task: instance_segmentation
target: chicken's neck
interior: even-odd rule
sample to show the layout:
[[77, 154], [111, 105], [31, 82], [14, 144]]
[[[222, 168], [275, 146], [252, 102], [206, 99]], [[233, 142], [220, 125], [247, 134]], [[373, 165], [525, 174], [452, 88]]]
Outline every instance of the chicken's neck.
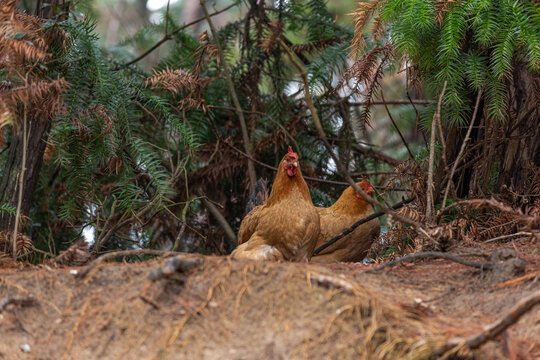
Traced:
[[300, 170], [299, 168], [294, 176], [290, 177], [280, 167], [272, 188], [271, 192], [266, 203], [266, 204], [271, 205], [276, 203], [284, 199], [293, 199], [297, 198], [298, 200], [311, 202], [311, 199], [307, 185], [301, 174]]

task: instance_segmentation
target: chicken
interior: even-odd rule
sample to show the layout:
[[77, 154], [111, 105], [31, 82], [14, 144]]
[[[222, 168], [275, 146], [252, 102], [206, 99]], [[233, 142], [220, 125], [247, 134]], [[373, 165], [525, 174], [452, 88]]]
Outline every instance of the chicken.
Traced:
[[242, 221], [238, 235], [239, 246], [232, 252], [232, 257], [238, 259], [273, 260], [302, 261], [308, 261], [311, 257], [320, 232], [320, 224], [319, 215], [312, 202], [308, 188], [299, 167], [297, 154], [289, 147], [288, 153], [281, 160], [270, 194], [264, 204], [256, 207], [247, 214]]
[[[356, 194], [352, 186], [346, 189], [335, 203], [331, 207], [325, 208], [316, 208], [320, 216], [321, 226], [320, 236], [317, 241], [316, 248], [338, 235], [351, 226], [357, 221], [374, 213], [373, 207], [358, 194]], [[380, 232], [380, 223], [378, 219], [374, 219], [359, 226], [351, 233], [325, 249], [316, 256], [311, 257], [312, 262], [328, 263], [335, 262], [358, 262], [363, 260], [372, 244], [378, 236]], [[374, 190], [367, 180], [357, 183], [368, 195], [372, 194]]]

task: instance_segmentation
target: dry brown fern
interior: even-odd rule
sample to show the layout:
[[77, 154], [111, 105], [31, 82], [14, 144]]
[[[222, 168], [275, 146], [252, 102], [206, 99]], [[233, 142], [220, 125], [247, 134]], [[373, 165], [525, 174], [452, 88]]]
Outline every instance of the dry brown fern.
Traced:
[[[364, 28], [376, 12], [378, 8], [385, 0], [367, 0], [369, 1], [357, 2], [358, 9], [348, 15], [353, 15], [354, 30], [354, 34], [351, 46], [353, 57], [358, 57], [364, 54], [366, 43], [364, 37]], [[382, 22], [380, 17], [376, 17], [377, 28], [382, 29]], [[373, 33], [378, 35], [379, 37], [382, 30], [379, 30]]]
[[273, 20], [268, 23], [269, 29], [269, 33], [266, 37], [262, 39], [260, 46], [264, 49], [267, 54], [270, 54], [278, 41], [280, 39], [283, 32], [283, 28], [284, 24], [277, 20]]
[[[17, 233], [16, 242], [16, 254], [17, 258], [27, 257], [33, 253], [34, 246], [32, 240], [25, 235], [21, 233]], [[4, 253], [13, 256], [13, 248], [12, 239], [13, 231], [9, 230], [0, 230], [0, 253]]]
[[69, 84], [63, 79], [45, 80], [48, 62], [52, 59], [51, 46], [67, 47], [68, 43], [68, 36], [64, 31], [56, 27], [50, 28], [43, 28], [44, 20], [19, 11], [16, 7], [14, 0], [0, 4], [0, 68], [4, 69], [6, 73], [5, 77], [0, 85], [0, 145], [3, 145], [3, 127], [9, 125], [18, 131], [22, 117], [21, 104], [25, 104], [28, 118], [45, 117], [51, 117], [63, 110], [63, 104], [60, 97], [67, 89]]

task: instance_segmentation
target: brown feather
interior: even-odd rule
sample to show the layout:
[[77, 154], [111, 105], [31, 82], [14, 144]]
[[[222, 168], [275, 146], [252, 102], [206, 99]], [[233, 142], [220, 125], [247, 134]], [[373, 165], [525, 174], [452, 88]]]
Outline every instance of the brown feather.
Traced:
[[[374, 213], [373, 207], [361, 198], [357, 198], [355, 191], [352, 187], [348, 187], [334, 204], [328, 208], [316, 208], [320, 216], [321, 226], [320, 236], [317, 241], [316, 247], [318, 247], [341, 233], [352, 225], [357, 221]], [[378, 236], [380, 232], [380, 223], [378, 219], [374, 219], [358, 227], [351, 233], [338, 241], [324, 250], [318, 255], [311, 258], [312, 262], [330, 263], [333, 262], [359, 262], [363, 260], [372, 244]], [[366, 189], [361, 182], [356, 184]]]

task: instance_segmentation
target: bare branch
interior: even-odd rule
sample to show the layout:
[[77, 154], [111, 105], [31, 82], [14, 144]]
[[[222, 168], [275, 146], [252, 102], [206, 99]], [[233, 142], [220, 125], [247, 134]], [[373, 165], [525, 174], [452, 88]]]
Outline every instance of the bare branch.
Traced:
[[[248, 133], [248, 130], [243, 111], [240, 104], [234, 85], [233, 81], [226, 62], [224, 58], [223, 52], [218, 40], [217, 32], [211, 19], [205, 4], [205, 0], [200, 0], [201, 6], [211, 30], [215, 45], [218, 50], [218, 54], [223, 72], [237, 113], [237, 115], [240, 121], [245, 152], [251, 157], [251, 145]], [[248, 173], [250, 180], [250, 192], [253, 192], [257, 179], [254, 164], [252, 160], [248, 158]]]
[[[143, 59], [160, 46], [167, 41], [172, 39], [172, 36], [182, 31], [188, 27], [204, 20], [208, 17], [204, 16], [193, 21], [178, 28], [163, 36], [163, 38], [142, 54], [136, 58], [121, 66], [126, 67], [135, 63]], [[212, 17], [219, 14], [224, 12], [237, 5], [238, 4], [234, 3], [221, 10], [214, 12], [208, 16]]]
[[418, 165], [418, 164], [407, 142], [404, 137], [393, 118], [386, 103], [384, 97], [382, 89], [380, 92], [381, 98], [384, 104], [384, 106], [389, 117], [391, 121], [399, 135], [408, 152], [411, 159], [412, 160]]
[[498, 320], [487, 326], [485, 328], [481, 333], [471, 336], [465, 340], [463, 339], [454, 339], [448, 342], [439, 352], [445, 352], [453, 347], [461, 345], [464, 341], [467, 347], [471, 349], [477, 349], [488, 341], [493, 340], [511, 326], [515, 324], [521, 317], [537, 305], [540, 304], [540, 289], [529, 296], [523, 299], [517, 304], [504, 316]]
[[238, 244], [238, 241], [234, 232], [224, 216], [213, 203], [204, 197], [201, 197], [200, 201], [201, 200], [206, 208], [207, 208], [214, 217], [224, 231], [226, 236], [228, 240], [228, 251], [232, 251]]
[[435, 149], [435, 133], [437, 125], [437, 118], [440, 118], [440, 114], [441, 106], [442, 99], [446, 90], [447, 83], [445, 80], [442, 91], [439, 97], [436, 114], [435, 112], [431, 126], [430, 149], [428, 171], [427, 189], [426, 220], [431, 223], [432, 214], [434, 209], [433, 198], [433, 188], [434, 190], [433, 181], [434, 155]]
[[478, 109], [480, 99], [482, 94], [482, 90], [479, 90], [477, 97], [475, 106], [469, 127], [467, 131], [466, 135], [459, 152], [453, 165], [448, 180], [443, 199], [441, 213], [446, 206], [446, 202], [451, 183], [453, 182], [453, 177], [456, 169], [463, 155], [466, 145], [469, 140], [471, 131], [473, 127]]
[[[248, 155], [244, 152], [233, 145], [226, 141], [223, 141], [225, 144], [243, 156], [250, 159], [255, 163], [266, 168], [277, 172], [278, 170], [277, 168], [260, 161], [251, 156]], [[304, 180], [310, 181], [330, 184], [335, 185], [348, 186], [351, 185], [347, 182], [330, 180], [312, 177], [304, 176]], [[398, 191], [405, 192], [410, 190], [403, 188], [396, 188], [380, 186], [373, 186], [375, 189], [382, 190]], [[362, 176], [357, 174], [352, 174], [355, 176]]]

